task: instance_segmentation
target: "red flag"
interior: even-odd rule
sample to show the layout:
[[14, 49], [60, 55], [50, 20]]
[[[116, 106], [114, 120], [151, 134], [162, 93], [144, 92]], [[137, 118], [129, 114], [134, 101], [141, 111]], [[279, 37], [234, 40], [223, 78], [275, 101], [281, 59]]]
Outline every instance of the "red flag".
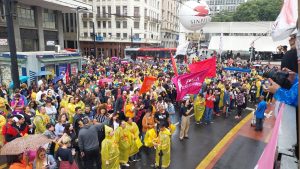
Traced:
[[66, 84], [68, 84], [70, 81], [69, 68], [69, 66], [67, 66], [65, 76], [66, 80]]
[[145, 77], [145, 78], [142, 85], [141, 89], [139, 93], [142, 94], [148, 92], [151, 88], [154, 83], [157, 79], [157, 78], [152, 76], [149, 76]]
[[177, 75], [178, 77], [178, 73], [176, 64], [175, 60], [171, 51], [170, 52], [171, 58], [173, 69], [176, 77]]
[[192, 73], [186, 74], [174, 77], [172, 80], [172, 81], [175, 85], [176, 86], [177, 96], [176, 100], [178, 101], [182, 99], [187, 94], [197, 94], [200, 90], [203, 82], [207, 76], [207, 75], [209, 72], [209, 70], [207, 69], [205, 70], [200, 71], [202, 72]]
[[204, 70], [208, 70], [207, 78], [208, 77], [215, 77], [216, 75], [216, 57], [212, 57], [212, 58], [197, 62], [189, 65], [189, 69], [191, 73], [193, 73], [200, 72]]

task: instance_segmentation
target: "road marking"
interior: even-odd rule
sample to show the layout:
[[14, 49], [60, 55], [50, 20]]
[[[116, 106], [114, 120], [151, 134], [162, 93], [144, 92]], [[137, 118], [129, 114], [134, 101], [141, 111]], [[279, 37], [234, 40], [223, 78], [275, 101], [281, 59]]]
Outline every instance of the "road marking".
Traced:
[[241, 128], [242, 127], [253, 117], [253, 114], [251, 113], [249, 113], [245, 118], [241, 120], [238, 124], [227, 133], [223, 138], [208, 154], [200, 163], [197, 167], [196, 169], [204, 169], [208, 167], [214, 158], [215, 158], [225, 145], [227, 145], [230, 140]]

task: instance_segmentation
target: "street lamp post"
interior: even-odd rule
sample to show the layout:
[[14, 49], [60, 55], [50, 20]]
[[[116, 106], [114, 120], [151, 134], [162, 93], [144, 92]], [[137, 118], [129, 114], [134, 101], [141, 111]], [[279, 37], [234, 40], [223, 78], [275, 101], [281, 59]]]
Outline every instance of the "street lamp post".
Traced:
[[11, 73], [14, 86], [13, 88], [15, 89], [20, 87], [19, 75], [18, 66], [17, 54], [16, 49], [15, 38], [13, 20], [13, 13], [11, 13], [15, 11], [11, 11], [12, 7], [13, 4], [14, 6], [14, 1], [10, 0], [5, 0], [4, 2], [5, 8], [5, 12], [7, 27], [8, 41], [10, 53], [11, 61]]
[[77, 52], [81, 53], [80, 46], [80, 41], [79, 40], [80, 36], [79, 27], [80, 29], [79, 24], [80, 19], [79, 16], [79, 10], [89, 10], [85, 7], [78, 6], [76, 9], [76, 16], [77, 20], [76, 18], [77, 22], [76, 32], [77, 34]]

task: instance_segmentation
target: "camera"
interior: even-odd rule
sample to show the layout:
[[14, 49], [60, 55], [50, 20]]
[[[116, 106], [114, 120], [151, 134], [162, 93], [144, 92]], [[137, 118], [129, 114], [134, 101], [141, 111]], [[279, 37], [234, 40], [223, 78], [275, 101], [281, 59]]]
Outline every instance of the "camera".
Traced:
[[279, 85], [283, 88], [288, 89], [290, 89], [292, 85], [290, 81], [288, 79], [289, 73], [287, 72], [282, 71], [278, 70], [272, 70], [265, 72], [263, 75], [264, 78], [270, 78]]

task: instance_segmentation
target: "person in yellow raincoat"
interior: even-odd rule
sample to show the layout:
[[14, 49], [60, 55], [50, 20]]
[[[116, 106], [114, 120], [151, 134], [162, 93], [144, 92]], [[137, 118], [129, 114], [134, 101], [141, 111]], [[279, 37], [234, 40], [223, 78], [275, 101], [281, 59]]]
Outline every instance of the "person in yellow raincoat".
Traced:
[[135, 116], [134, 111], [134, 105], [131, 98], [128, 98], [126, 101], [125, 110], [124, 108], [125, 112], [125, 116], [128, 118], [133, 118]]
[[224, 96], [225, 86], [222, 81], [219, 81], [218, 86], [217, 84], [217, 88], [221, 89], [220, 95], [219, 108], [222, 108], [223, 106], [223, 100]]
[[73, 118], [75, 114], [75, 107], [76, 109], [75, 101], [74, 97], [70, 97], [69, 99], [69, 103], [67, 105], [68, 115], [69, 119], [69, 123], [73, 123]]
[[202, 117], [205, 110], [205, 98], [204, 98], [202, 93], [199, 93], [195, 99], [194, 102], [194, 112], [196, 124], [200, 124], [200, 121]]
[[171, 139], [171, 134], [169, 130], [167, 128], [168, 123], [163, 123], [161, 124], [160, 125], [160, 131], [158, 135], [157, 139], [154, 140], [154, 145], [156, 148], [156, 152], [155, 165], [157, 168], [160, 164], [160, 153], [162, 150], [162, 157], [161, 166], [162, 168], [166, 168], [169, 167], [171, 159]]
[[132, 157], [132, 159], [130, 160], [136, 161], [140, 160], [138, 158], [139, 154], [138, 156], [139, 149], [142, 145], [142, 143], [139, 136], [139, 129], [136, 123], [132, 121], [132, 118], [128, 118], [127, 125], [128, 130], [131, 132], [133, 138], [132, 141], [130, 152], [130, 157]]
[[256, 82], [257, 91], [256, 92], [256, 96], [257, 100], [256, 98], [257, 101], [260, 95], [261, 83], [260, 79], [259, 78]]
[[103, 169], [119, 169], [120, 166], [119, 161], [119, 157], [120, 153], [119, 150], [118, 145], [115, 141], [114, 134], [114, 132], [112, 128], [105, 125], [104, 127], [105, 133], [105, 138], [102, 142], [101, 147], [102, 168]]
[[75, 97], [75, 108], [78, 107], [82, 108], [80, 109], [83, 110], [85, 109], [85, 104], [79, 97]]
[[45, 132], [46, 130], [46, 123], [47, 125], [50, 121], [50, 117], [46, 114], [46, 111], [44, 106], [41, 106], [37, 112], [36, 110], [36, 115], [33, 121], [33, 123], [35, 126], [35, 134], [41, 134]]
[[64, 94], [63, 97], [60, 102], [60, 107], [62, 107], [67, 108], [67, 107], [69, 100], [69, 96], [66, 94]]
[[0, 97], [0, 112], [1, 110], [4, 114], [5, 116], [8, 112], [7, 108], [9, 107], [9, 103], [8, 103], [7, 99], [6, 99], [2, 97]]
[[128, 167], [129, 166], [128, 162], [130, 154], [131, 145], [133, 141], [132, 142], [133, 138], [132, 135], [128, 129], [128, 128], [125, 121], [122, 121], [120, 126], [116, 129], [115, 137], [117, 144], [118, 142], [120, 154], [119, 158], [120, 164]]
[[3, 135], [2, 134], [2, 128], [6, 123], [6, 118], [1, 114], [5, 114], [4, 113], [3, 111], [2, 113], [0, 109], [0, 147], [2, 147], [4, 143], [5, 140]]

